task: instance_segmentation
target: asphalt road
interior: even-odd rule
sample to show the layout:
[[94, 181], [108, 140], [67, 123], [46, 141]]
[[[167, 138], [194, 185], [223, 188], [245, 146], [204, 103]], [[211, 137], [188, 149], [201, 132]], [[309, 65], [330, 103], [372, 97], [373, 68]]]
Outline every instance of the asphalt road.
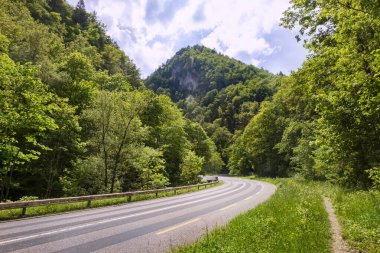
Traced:
[[39, 253], [50, 252], [165, 252], [178, 245], [195, 241], [203, 235], [217, 226], [223, 225], [238, 214], [254, 207], [268, 198], [275, 192], [276, 187], [268, 183], [225, 177], [218, 177], [225, 183], [220, 186], [197, 192], [171, 197], [131, 203], [124, 205], [93, 209], [62, 214], [0, 223], [0, 253], [13, 252], [35, 252]]

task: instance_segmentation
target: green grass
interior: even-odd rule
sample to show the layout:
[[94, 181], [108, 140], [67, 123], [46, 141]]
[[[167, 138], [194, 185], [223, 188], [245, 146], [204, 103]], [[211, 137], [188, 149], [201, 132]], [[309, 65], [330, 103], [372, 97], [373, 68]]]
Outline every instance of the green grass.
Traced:
[[336, 214], [342, 227], [343, 238], [347, 241], [349, 247], [355, 252], [380, 253], [380, 191], [353, 191], [325, 182], [314, 182], [297, 178], [287, 179], [273, 179], [251, 178], [276, 184], [278, 188], [277, 192], [267, 201], [246, 213], [235, 218], [227, 226], [215, 230], [196, 243], [172, 250], [176, 252], [259, 252], [331, 252], [331, 241], [330, 226], [322, 200], [322, 195], [330, 198], [334, 206]]
[[281, 180], [274, 181], [278, 187], [277, 193], [267, 201], [246, 213], [235, 218], [225, 227], [217, 229], [212, 232], [196, 243], [188, 246], [177, 248], [172, 252], [229, 252], [233, 253], [242, 252], [274, 252], [278, 253], [283, 252], [305, 252], [309, 253], [316, 252], [320, 253], [325, 252], [330, 252], [331, 236], [329, 230], [329, 223], [327, 214], [325, 211], [321, 196], [313, 190], [314, 184], [302, 184], [294, 180]]
[[314, 191], [319, 192], [319, 194], [330, 198], [342, 229], [342, 237], [348, 244], [349, 248], [357, 252], [376, 253], [380, 253], [380, 191], [362, 191], [345, 188], [325, 182], [315, 182]]
[[[77, 202], [75, 203], [59, 204], [53, 205], [34, 207], [30, 207], [26, 209], [26, 217], [38, 216], [43, 215], [59, 213], [71, 211], [84, 209], [88, 208], [87, 206], [87, 202]], [[129, 202], [128, 197], [117, 198], [98, 200], [91, 202], [91, 208], [102, 207], [106, 206], [115, 205], [126, 204], [126, 203], [152, 199], [156, 198], [156, 194], [146, 194], [140, 195], [132, 196]], [[19, 207], [18, 209], [4, 210], [0, 210], [0, 220], [7, 220], [20, 218], [21, 214], [21, 210]], [[198, 187], [193, 187], [195, 188], [184, 189], [176, 191], [176, 195], [198, 191]], [[166, 197], [173, 196], [175, 192], [172, 191], [164, 193], [159, 193], [157, 198]], [[207, 186], [207, 188], [215, 187], [224, 184], [220, 182], [211, 186]], [[199, 189], [202, 190], [206, 188], [202, 187]]]
[[332, 189], [329, 193], [342, 228], [342, 236], [348, 243], [350, 247], [358, 252], [380, 253], [380, 191], [351, 191], [331, 186]]

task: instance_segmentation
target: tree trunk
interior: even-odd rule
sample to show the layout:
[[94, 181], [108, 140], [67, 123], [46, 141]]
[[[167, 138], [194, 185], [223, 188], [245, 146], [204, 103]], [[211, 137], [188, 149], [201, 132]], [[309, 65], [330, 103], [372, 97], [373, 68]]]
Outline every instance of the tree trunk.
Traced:
[[106, 190], [108, 187], [108, 154], [106, 149], [105, 144], [103, 144], [104, 160], [104, 186]]
[[13, 167], [14, 166], [10, 166], [10, 170], [9, 174], [8, 183], [6, 185], [5, 189], [5, 193], [4, 200], [7, 200], [9, 196], [10, 188], [12, 183]]
[[129, 127], [132, 121], [137, 113], [131, 117], [128, 122], [124, 131], [122, 139], [117, 152], [115, 155], [115, 162], [112, 171], [111, 186], [110, 193], [113, 193], [114, 189], [114, 185], [116, 177], [116, 173], [120, 158], [120, 155], [125, 142], [126, 137], [128, 132]]
[[0, 202], [3, 202], [5, 200], [4, 197], [4, 189], [5, 191], [4, 187], [4, 183], [5, 179], [1, 173], [0, 182]]
[[50, 162], [49, 175], [47, 183], [47, 186], [45, 194], [45, 198], [49, 198], [51, 196], [52, 188], [53, 190], [54, 177], [55, 177], [57, 173], [57, 169], [59, 165], [60, 161], [61, 152], [62, 151], [58, 150], [56, 155], [52, 154], [52, 158]]

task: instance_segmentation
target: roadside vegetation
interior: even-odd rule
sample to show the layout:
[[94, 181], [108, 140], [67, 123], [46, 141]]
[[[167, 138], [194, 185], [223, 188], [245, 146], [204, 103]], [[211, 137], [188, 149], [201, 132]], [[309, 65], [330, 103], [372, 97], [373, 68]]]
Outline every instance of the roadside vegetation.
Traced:
[[373, 191], [350, 191], [329, 183], [312, 181], [296, 178], [291, 179], [264, 179], [264, 181], [276, 184], [278, 188], [277, 192], [267, 201], [255, 208], [235, 218], [226, 226], [215, 230], [194, 244], [174, 249], [173, 252], [262, 252], [331, 252], [332, 239], [328, 217], [323, 204], [322, 196], [328, 196], [332, 201], [343, 230], [343, 238], [347, 241], [350, 248], [360, 252], [376, 253], [380, 250], [380, 193]]
[[[151, 194], [147, 194], [139, 195], [128, 197], [116, 198], [91, 201], [91, 207], [88, 207], [87, 201], [72, 203], [51, 205], [45, 206], [34, 207], [30, 207], [26, 209], [26, 213], [24, 217], [29, 217], [45, 215], [66, 212], [84, 209], [101, 207], [115, 205], [127, 204], [127, 203], [158, 198], [166, 197], [193, 192], [210, 188], [222, 185], [224, 182], [219, 182], [210, 186], [200, 188], [196, 187], [185, 189], [177, 190], [175, 195], [173, 191], [160, 193], [156, 197], [155, 193]], [[19, 207], [18, 209], [4, 210], [0, 210], [0, 220], [7, 220], [16, 219], [21, 217], [21, 209]]]
[[84, 1], [79, 0], [75, 8], [63, 0], [48, 0], [22, 1], [0, 0], [0, 202], [15, 201], [27, 196], [35, 196], [40, 199], [163, 188], [169, 186], [197, 184], [199, 174], [219, 171], [223, 164], [215, 145], [200, 125], [186, 119], [178, 107], [166, 95], [158, 95], [144, 87], [139, 71], [132, 61], [106, 33], [105, 27], [94, 14], [86, 12]]
[[329, 189], [327, 193], [333, 203], [336, 214], [342, 227], [342, 236], [347, 241], [349, 246], [359, 252], [367, 252], [380, 253], [380, 191], [361, 191], [347, 190], [340, 187], [328, 185], [328, 187], [324, 187], [321, 189]]

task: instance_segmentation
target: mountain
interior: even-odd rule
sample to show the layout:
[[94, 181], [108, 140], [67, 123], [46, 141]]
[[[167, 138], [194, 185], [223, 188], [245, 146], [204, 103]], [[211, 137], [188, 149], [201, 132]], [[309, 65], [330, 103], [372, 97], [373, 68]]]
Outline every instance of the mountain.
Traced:
[[237, 60], [221, 54], [204, 46], [197, 45], [192, 47], [187, 47], [180, 50], [170, 59], [147, 78], [145, 81], [146, 86], [159, 93], [164, 93], [169, 95], [175, 102], [186, 98], [190, 95], [197, 98], [202, 98], [208, 92], [215, 89], [219, 91], [230, 85], [249, 80], [255, 77], [264, 78], [272, 75], [266, 71], [243, 63]]
[[145, 85], [160, 94], [168, 94], [184, 112], [186, 117], [201, 124], [204, 129], [215, 143], [225, 163], [228, 164], [228, 148], [234, 140], [241, 132], [251, 119], [259, 110], [261, 102], [271, 99], [279, 85], [282, 75], [275, 75], [266, 71], [221, 54], [206, 47], [197, 45], [192, 47], [187, 47], [180, 50], [170, 59], [153, 73], [145, 81]]

